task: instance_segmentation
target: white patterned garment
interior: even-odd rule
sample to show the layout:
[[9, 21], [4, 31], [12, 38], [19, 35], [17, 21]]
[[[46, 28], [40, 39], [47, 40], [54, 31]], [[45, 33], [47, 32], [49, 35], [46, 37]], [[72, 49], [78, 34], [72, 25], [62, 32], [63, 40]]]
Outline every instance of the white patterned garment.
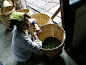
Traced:
[[12, 32], [13, 32], [13, 34], [11, 46], [13, 53], [16, 59], [21, 62], [25, 62], [25, 61], [29, 60], [32, 54], [32, 52], [37, 53], [39, 52], [42, 46], [42, 42], [39, 40], [32, 41], [30, 35], [29, 37], [30, 33], [29, 35], [27, 29], [26, 32], [24, 32], [21, 30], [17, 29], [17, 26], [14, 26], [14, 28]]
[[27, 9], [26, 5], [25, 0], [16, 0], [17, 7], [20, 9]]

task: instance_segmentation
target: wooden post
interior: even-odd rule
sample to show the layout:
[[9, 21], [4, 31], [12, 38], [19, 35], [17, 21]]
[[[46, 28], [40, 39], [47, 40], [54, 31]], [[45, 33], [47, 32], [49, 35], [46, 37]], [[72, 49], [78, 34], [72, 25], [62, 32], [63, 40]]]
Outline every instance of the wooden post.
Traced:
[[61, 9], [59, 8], [61, 7], [59, 7], [56, 12], [55, 12], [51, 18], [52, 19], [59, 13]]
[[69, 21], [70, 23], [69, 18], [69, 0], [60, 0], [61, 13], [62, 21], [62, 26], [64, 29], [66, 33], [65, 48], [69, 47], [68, 46], [68, 42], [69, 43], [68, 39], [70, 36], [69, 32], [70, 34], [69, 29], [70, 31], [70, 26]]

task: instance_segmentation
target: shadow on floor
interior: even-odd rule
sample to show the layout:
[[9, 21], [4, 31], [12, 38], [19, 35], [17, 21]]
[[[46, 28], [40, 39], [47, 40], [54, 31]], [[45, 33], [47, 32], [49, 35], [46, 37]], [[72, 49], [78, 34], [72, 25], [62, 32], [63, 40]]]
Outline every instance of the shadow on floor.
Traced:
[[15, 65], [65, 65], [65, 63], [63, 59], [59, 56], [53, 60], [48, 59], [48, 57], [44, 54], [41, 52], [38, 54], [36, 54], [34, 55], [32, 60], [27, 63], [17, 62], [17, 64]]

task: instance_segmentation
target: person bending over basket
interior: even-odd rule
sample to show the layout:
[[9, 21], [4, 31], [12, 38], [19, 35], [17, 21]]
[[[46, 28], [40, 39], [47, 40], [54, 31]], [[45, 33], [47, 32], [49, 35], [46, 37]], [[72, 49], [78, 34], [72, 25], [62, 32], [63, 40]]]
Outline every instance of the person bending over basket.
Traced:
[[[42, 41], [40, 41], [37, 35], [39, 35], [41, 32], [41, 30], [38, 25], [35, 19], [33, 18], [32, 18], [26, 14], [24, 13], [17, 12], [13, 12], [8, 20], [9, 20], [10, 24], [10, 26], [8, 27], [13, 28], [12, 34], [13, 33], [11, 45], [12, 51], [16, 59], [20, 62], [27, 62], [31, 57], [33, 52], [36, 53], [38, 53], [40, 50], [42, 46]], [[34, 36], [35, 40], [34, 41], [31, 39], [31, 35], [28, 31], [28, 29], [33, 25], [35, 28], [36, 32], [34, 32]], [[13, 27], [14, 25], [14, 29]]]

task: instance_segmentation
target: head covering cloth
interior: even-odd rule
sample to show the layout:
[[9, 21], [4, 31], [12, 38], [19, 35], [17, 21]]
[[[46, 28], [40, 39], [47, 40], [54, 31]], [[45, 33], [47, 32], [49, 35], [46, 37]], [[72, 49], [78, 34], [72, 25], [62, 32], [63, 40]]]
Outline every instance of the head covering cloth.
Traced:
[[14, 25], [16, 25], [20, 24], [24, 22], [24, 19], [27, 15], [27, 17], [31, 18], [28, 14], [20, 12], [13, 12], [8, 20], [10, 23], [9, 27], [12, 28], [13, 28]]

